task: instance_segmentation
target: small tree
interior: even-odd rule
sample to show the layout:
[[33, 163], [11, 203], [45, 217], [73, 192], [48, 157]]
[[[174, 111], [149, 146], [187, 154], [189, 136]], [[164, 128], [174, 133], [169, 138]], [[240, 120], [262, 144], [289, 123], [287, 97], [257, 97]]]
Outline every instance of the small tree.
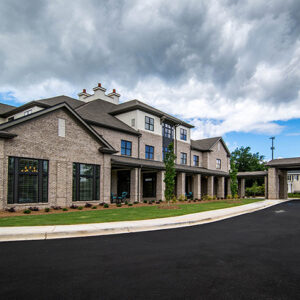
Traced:
[[236, 166], [234, 161], [232, 159], [230, 163], [231, 167], [230, 171], [231, 187], [231, 191], [233, 198], [238, 192], [238, 183], [237, 176], [238, 170]]
[[168, 203], [171, 201], [174, 196], [175, 180], [176, 173], [175, 168], [175, 162], [176, 156], [174, 153], [174, 147], [173, 143], [169, 143], [168, 150], [165, 154], [164, 162], [166, 171], [165, 172], [165, 176], [164, 180], [165, 184], [165, 198]]

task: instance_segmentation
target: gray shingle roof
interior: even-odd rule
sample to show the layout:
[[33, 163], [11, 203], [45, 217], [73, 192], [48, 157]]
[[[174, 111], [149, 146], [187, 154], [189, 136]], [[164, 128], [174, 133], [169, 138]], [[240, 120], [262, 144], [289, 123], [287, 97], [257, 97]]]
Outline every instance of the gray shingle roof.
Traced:
[[219, 141], [221, 141], [224, 147], [228, 154], [229, 156], [230, 154], [230, 152], [222, 138], [223, 137], [212, 137], [214, 138], [210, 138], [198, 140], [191, 140], [191, 145], [192, 149], [198, 150], [201, 151], [210, 151], [215, 144]]
[[207, 151], [211, 150], [211, 148], [222, 138], [220, 137], [213, 137], [215, 138], [210, 138], [198, 140], [191, 140], [191, 144], [194, 149], [202, 151]]
[[16, 108], [17, 107], [9, 105], [2, 103], [0, 103], [0, 115], [4, 114]]
[[185, 126], [189, 128], [193, 128], [194, 126], [183, 121], [179, 119], [161, 111], [147, 104], [135, 99], [136, 100], [131, 100], [118, 105], [110, 112], [110, 114], [115, 115], [130, 111], [137, 109], [139, 109], [143, 111], [148, 112], [155, 115], [159, 117], [164, 117], [169, 120], [175, 123], [176, 124], [180, 124]]
[[87, 103], [75, 109], [78, 114], [88, 122], [94, 123], [96, 125], [98, 124], [104, 127], [107, 127], [137, 135], [140, 135], [140, 133], [134, 129], [124, 123], [115, 117], [109, 114], [110, 111], [114, 109], [117, 105], [106, 101], [98, 99], [100, 100], [95, 100]]
[[64, 95], [60, 95], [62, 96], [53, 97], [35, 101], [35, 102], [45, 104], [51, 106], [53, 106], [60, 103], [65, 102], [74, 109], [75, 109], [86, 103], [86, 102], [75, 99]]
[[291, 168], [295, 167], [299, 168], [300, 164], [300, 157], [295, 157], [293, 158], [275, 159], [270, 161], [265, 165], [267, 166], [274, 167]]

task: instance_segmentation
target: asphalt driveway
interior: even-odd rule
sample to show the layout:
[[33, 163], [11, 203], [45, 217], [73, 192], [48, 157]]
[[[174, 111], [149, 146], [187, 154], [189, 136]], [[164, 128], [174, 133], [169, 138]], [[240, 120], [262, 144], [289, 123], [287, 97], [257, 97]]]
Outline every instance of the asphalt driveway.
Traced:
[[185, 228], [141, 233], [82, 238], [40, 241], [0, 243], [0, 299], [296, 299], [300, 297], [300, 201], [291, 201], [257, 212], [213, 223]]

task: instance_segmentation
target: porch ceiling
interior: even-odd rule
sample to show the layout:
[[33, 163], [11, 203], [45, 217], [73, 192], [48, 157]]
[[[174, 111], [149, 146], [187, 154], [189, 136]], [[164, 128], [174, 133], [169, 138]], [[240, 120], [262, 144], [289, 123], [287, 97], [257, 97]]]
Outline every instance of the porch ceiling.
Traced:
[[[111, 160], [112, 166], [113, 167], [137, 167], [145, 169], [154, 170], [163, 170], [165, 169], [164, 162], [142, 159], [141, 159], [130, 157], [121, 156], [113, 155]], [[199, 167], [196, 167], [181, 165], [176, 164], [175, 167], [177, 172], [182, 172], [195, 174], [210, 175], [229, 177], [229, 174], [223, 171], [211, 170]]]

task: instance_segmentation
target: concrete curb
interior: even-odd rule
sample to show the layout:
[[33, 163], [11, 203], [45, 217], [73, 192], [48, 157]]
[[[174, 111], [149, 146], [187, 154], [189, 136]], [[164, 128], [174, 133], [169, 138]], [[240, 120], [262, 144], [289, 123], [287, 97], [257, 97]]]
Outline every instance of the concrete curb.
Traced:
[[138, 232], [158, 230], [185, 227], [214, 222], [267, 208], [291, 200], [267, 200], [258, 202], [234, 207], [203, 212], [180, 216], [156, 219], [135, 221], [112, 222], [106, 223], [100, 223], [73, 225], [43, 226], [21, 227], [0, 227], [0, 241], [13, 241], [36, 240], [40, 240], [64, 238], [82, 237], [117, 234]]

